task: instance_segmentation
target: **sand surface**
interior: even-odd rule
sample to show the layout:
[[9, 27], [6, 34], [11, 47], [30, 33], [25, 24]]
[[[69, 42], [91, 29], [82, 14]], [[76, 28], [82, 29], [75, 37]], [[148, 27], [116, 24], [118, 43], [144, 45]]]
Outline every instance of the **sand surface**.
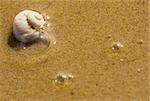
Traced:
[[[149, 28], [148, 19], [149, 14], [148, 5], [148, 0], [109, 0], [0, 0], [0, 101], [148, 101], [148, 61], [148, 32]], [[39, 11], [48, 15], [51, 17], [50, 21], [53, 28], [53, 32], [55, 35], [57, 40], [57, 44], [47, 49], [42, 49], [36, 45], [30, 46], [32, 49], [20, 50], [13, 46], [13, 41], [9, 39], [12, 34], [12, 25], [15, 15], [25, 9], [31, 9]], [[74, 77], [70, 84], [58, 86], [53, 81], [60, 72], [64, 72], [71, 73]], [[112, 50], [112, 44], [117, 41], [124, 46], [118, 50]], [[36, 52], [40, 50], [40, 54]]]

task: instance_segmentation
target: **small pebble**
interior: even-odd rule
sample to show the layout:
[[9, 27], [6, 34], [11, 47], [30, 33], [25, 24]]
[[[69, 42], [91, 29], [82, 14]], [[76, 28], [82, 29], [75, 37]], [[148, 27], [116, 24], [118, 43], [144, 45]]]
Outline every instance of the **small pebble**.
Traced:
[[113, 51], [114, 50], [118, 50], [124, 46], [119, 42], [114, 42], [112, 46]]
[[58, 74], [56, 77], [55, 82], [59, 84], [63, 84], [67, 82], [68, 82], [74, 78], [75, 77], [71, 74], [65, 73], [60, 73], [62, 74]]

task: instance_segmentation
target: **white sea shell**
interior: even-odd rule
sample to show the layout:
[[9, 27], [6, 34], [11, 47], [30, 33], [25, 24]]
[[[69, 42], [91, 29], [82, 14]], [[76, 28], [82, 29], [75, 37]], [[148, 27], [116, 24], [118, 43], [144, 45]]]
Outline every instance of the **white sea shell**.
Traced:
[[43, 15], [38, 12], [31, 10], [24, 10], [22, 11], [18, 14], [16, 16], [13, 23], [13, 34], [16, 39], [24, 43], [29, 43], [27, 42], [33, 41], [37, 39], [41, 39], [45, 41], [46, 43], [50, 40], [49, 39], [47, 35], [45, 35], [44, 31], [42, 31], [44, 28], [44, 24], [45, 26], [46, 22]]

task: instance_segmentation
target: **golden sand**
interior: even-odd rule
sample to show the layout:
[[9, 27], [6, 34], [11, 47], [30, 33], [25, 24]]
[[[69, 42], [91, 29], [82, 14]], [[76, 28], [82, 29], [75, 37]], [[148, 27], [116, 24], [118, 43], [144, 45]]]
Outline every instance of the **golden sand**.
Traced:
[[[131, 1], [119, 0], [77, 0], [0, 0], [0, 73], [0, 101], [148, 101], [148, 53], [148, 12], [149, 14], [148, 5], [148, 0], [135, 0]], [[31, 9], [39, 11], [50, 16], [50, 20], [57, 39], [57, 44], [47, 49], [35, 54], [37, 47], [27, 50], [17, 50], [13, 45], [14, 43], [9, 39], [12, 32], [12, 25], [15, 15], [25, 9]], [[53, 81], [59, 72], [67, 72], [73, 74], [74, 78], [71, 84], [58, 86]], [[124, 45], [116, 50], [112, 50], [112, 44], [117, 41]], [[139, 41], [142, 40], [142, 43]]]

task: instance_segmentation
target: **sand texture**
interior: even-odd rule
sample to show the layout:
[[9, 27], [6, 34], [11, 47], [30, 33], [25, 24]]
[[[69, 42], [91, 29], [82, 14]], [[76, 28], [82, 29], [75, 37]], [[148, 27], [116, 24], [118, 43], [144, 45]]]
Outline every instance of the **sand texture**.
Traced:
[[[149, 27], [149, 17], [148, 0], [82, 0], [0, 0], [0, 101], [148, 101], [149, 94], [148, 93], [148, 71], [149, 59], [148, 55]], [[42, 49], [38, 46], [34, 45], [27, 49], [18, 49], [15, 42], [11, 39], [12, 31], [12, 25], [15, 15], [25, 9], [31, 9], [39, 11], [50, 16], [50, 21], [53, 28], [53, 32], [55, 35], [57, 40], [57, 44], [47, 49]], [[53, 82], [59, 72], [64, 72], [71, 73], [74, 77], [72, 81], [68, 84], [62, 85], [58, 85]], [[114, 42], [120, 42], [123, 46], [116, 50], [111, 49]]]

